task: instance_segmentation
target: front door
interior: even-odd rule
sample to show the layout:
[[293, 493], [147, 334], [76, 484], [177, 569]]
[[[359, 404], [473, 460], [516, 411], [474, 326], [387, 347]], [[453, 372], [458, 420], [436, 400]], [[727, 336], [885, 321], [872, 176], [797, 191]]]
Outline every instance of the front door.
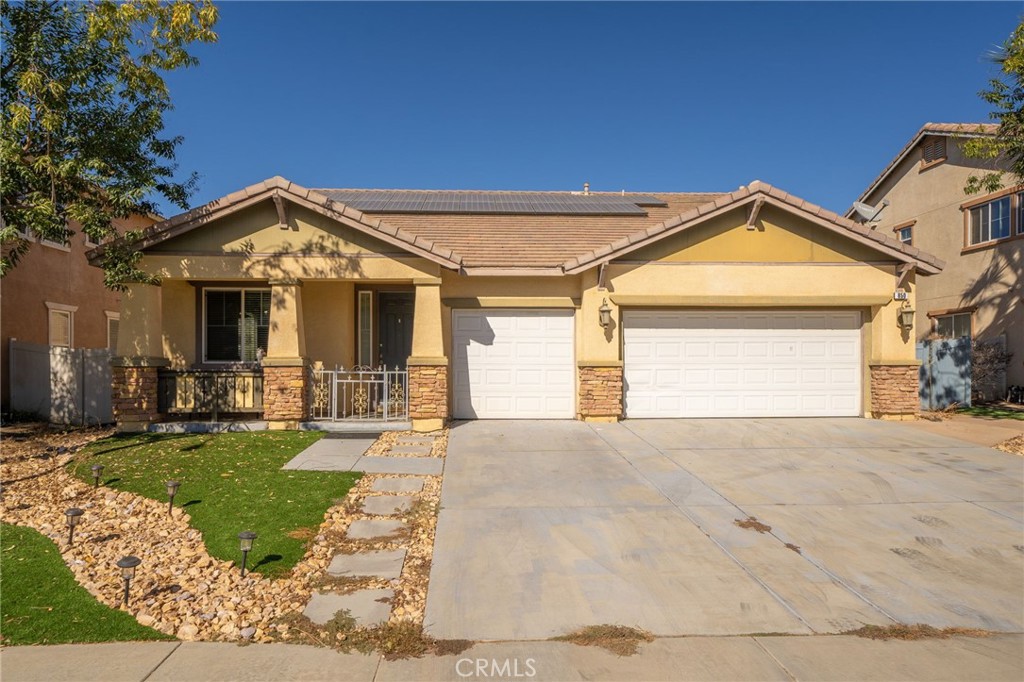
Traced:
[[397, 368], [402, 370], [406, 369], [407, 359], [411, 355], [413, 327], [414, 297], [413, 293], [393, 293], [381, 292], [378, 299], [379, 313], [378, 317], [379, 325], [378, 333], [380, 362], [390, 370]]

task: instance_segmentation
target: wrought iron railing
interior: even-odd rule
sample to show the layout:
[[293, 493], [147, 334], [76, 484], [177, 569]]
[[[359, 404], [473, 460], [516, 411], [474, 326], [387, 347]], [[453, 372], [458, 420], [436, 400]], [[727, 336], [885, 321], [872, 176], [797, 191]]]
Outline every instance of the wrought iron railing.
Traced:
[[385, 367], [376, 368], [357, 366], [350, 369], [337, 368], [330, 370], [315, 365], [311, 371], [311, 413], [314, 420], [334, 421], [349, 420], [368, 420], [391, 421], [408, 419], [408, 371], [396, 369], [390, 370]]
[[161, 370], [158, 374], [158, 411], [164, 414], [189, 416], [208, 415], [215, 421], [220, 414], [255, 414], [263, 411], [263, 377], [261, 372], [254, 370], [222, 371], [217, 370]]

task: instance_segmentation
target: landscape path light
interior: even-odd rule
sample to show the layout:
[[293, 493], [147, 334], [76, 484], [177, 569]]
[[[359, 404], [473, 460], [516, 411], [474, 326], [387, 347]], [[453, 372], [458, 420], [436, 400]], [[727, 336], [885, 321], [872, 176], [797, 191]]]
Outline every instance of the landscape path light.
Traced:
[[130, 583], [134, 579], [137, 566], [142, 562], [140, 558], [133, 556], [126, 556], [118, 560], [116, 564], [120, 570], [122, 578], [124, 582], [124, 588], [123, 605], [127, 607], [129, 601]]
[[92, 476], [94, 480], [94, 487], [98, 488], [104, 465], [99, 464], [91, 465]]
[[73, 545], [74, 530], [84, 513], [82, 509], [78, 508], [70, 508], [65, 511], [65, 514], [69, 531], [68, 540], [68, 545], [69, 547]]
[[173, 501], [181, 482], [174, 480], [169, 480], [166, 484], [166, 491], [169, 498], [168, 515], [172, 514], [173, 508]]
[[244, 577], [246, 573], [247, 555], [252, 549], [254, 540], [257, 538], [257, 534], [252, 531], [242, 531], [238, 536], [243, 557], [241, 567], [241, 576]]

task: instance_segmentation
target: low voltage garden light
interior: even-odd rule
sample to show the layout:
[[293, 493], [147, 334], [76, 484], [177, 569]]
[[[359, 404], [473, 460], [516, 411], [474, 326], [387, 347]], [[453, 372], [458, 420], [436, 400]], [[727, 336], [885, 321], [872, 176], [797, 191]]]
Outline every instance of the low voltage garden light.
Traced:
[[175, 480], [171, 480], [166, 482], [166, 491], [169, 498], [168, 515], [172, 514], [173, 508], [173, 500], [180, 485], [180, 482]]
[[82, 509], [78, 508], [68, 508], [65, 512], [67, 523], [69, 529], [68, 542], [69, 547], [73, 545], [74, 530], [84, 513]]
[[252, 549], [254, 541], [257, 537], [257, 533], [250, 531], [242, 531], [238, 536], [240, 543], [240, 548], [242, 552], [241, 576], [244, 577], [246, 573], [247, 555]]
[[94, 487], [98, 488], [104, 465], [96, 464], [91, 467], [92, 475], [94, 482]]
[[124, 589], [123, 604], [126, 608], [129, 602], [130, 583], [134, 579], [137, 566], [142, 562], [140, 558], [133, 556], [126, 556], [117, 561], [116, 565], [120, 570], [122, 578], [124, 582]]

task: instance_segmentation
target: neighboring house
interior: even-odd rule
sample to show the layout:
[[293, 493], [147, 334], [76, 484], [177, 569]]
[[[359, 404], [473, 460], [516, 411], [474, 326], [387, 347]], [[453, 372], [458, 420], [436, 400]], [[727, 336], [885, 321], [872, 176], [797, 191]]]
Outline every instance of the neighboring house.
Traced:
[[[1013, 355], [1006, 377], [1009, 384], [1024, 385], [1024, 185], [1008, 186], [994, 193], [968, 196], [963, 192], [969, 176], [992, 170], [993, 161], [967, 158], [960, 147], [963, 141], [972, 137], [994, 135], [996, 125], [960, 123], [948, 124], [926, 123], [858, 199], [877, 208], [888, 201], [873, 227], [879, 232], [936, 255], [947, 264], [941, 273], [921, 280], [918, 285], [916, 337], [920, 340], [932, 336], [947, 338], [965, 336], [981, 340], [1002, 340]], [[1006, 170], [1006, 164], [998, 161], [994, 163]]]
[[138, 242], [141, 269], [161, 278], [161, 286], [133, 284], [121, 303], [120, 332], [114, 370], [114, 410], [122, 430], [136, 430], [199, 405], [198, 376], [218, 376], [201, 390], [232, 394], [221, 412], [258, 412], [275, 428], [292, 428], [334, 404], [335, 414], [374, 415], [381, 402], [361, 392], [344, 399], [340, 387], [321, 385], [319, 367], [383, 364], [409, 374], [400, 392], [416, 430], [436, 429], [449, 418], [576, 418], [606, 422], [622, 418], [837, 416], [913, 417], [919, 403], [912, 320], [893, 293], [904, 287], [913, 306], [916, 282], [939, 273], [943, 263], [933, 256], [758, 181], [729, 194], [308, 190], [277, 176], [155, 225]]
[[[97, 245], [88, 241], [84, 233], [72, 226], [74, 232], [67, 245], [36, 239], [14, 268], [0, 282], [0, 374], [2, 378], [2, 408], [4, 412], [10, 410], [10, 339], [28, 343], [75, 348], [114, 348], [117, 342], [120, 296], [103, 285], [103, 271], [89, 265], [85, 253]], [[152, 225], [156, 220], [140, 216], [118, 224], [119, 234], [128, 229], [140, 229]]]

